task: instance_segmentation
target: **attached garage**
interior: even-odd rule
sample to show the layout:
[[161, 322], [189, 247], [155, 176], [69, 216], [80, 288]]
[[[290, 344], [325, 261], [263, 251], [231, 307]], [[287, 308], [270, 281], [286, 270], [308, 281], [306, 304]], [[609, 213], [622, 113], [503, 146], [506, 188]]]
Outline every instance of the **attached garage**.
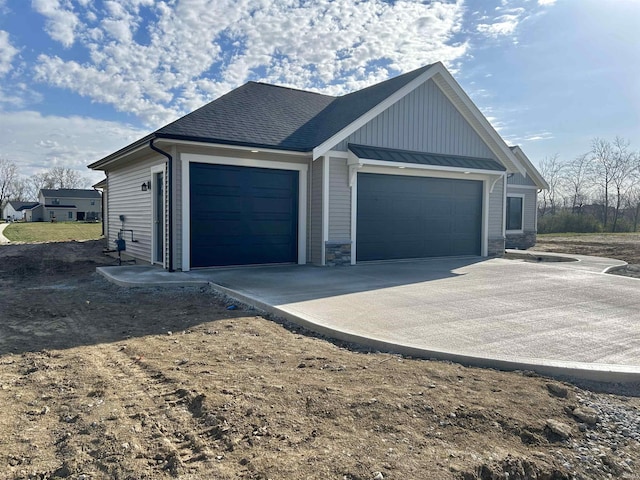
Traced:
[[299, 171], [200, 163], [189, 164], [190, 190], [190, 237], [191, 267], [200, 267], [298, 262], [298, 205]]
[[483, 185], [482, 181], [411, 176], [359, 173], [357, 184], [357, 261], [379, 260], [462, 255], [480, 255], [482, 242], [482, 199]]

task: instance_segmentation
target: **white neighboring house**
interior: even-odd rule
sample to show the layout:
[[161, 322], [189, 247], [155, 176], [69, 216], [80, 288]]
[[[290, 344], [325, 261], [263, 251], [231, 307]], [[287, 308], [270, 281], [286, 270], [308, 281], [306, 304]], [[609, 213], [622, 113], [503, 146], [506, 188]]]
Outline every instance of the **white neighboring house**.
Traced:
[[25, 221], [100, 221], [102, 218], [102, 198], [99, 191], [91, 189], [41, 189], [38, 195], [39, 202], [26, 211]]
[[32, 208], [38, 205], [38, 202], [27, 202], [11, 200], [6, 203], [2, 210], [2, 219], [9, 221], [13, 221], [24, 220], [27, 210]]

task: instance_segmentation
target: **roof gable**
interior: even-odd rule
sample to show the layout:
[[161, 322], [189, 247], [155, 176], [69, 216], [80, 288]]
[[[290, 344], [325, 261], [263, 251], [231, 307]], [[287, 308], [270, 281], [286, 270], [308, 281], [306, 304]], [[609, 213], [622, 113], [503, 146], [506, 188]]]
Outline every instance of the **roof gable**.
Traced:
[[525, 175], [529, 177], [538, 188], [545, 190], [549, 190], [549, 185], [523, 151], [519, 146], [511, 146], [510, 149], [516, 156], [521, 162], [524, 166], [526, 171]]
[[255, 148], [274, 149], [306, 153], [311, 151], [314, 159], [326, 153], [338, 143], [346, 139], [349, 135], [431, 78], [449, 99], [507, 170], [524, 173], [524, 167], [442, 64], [438, 62], [343, 96], [337, 97], [261, 83], [250, 82], [236, 89], [128, 146], [90, 165], [89, 168], [100, 169], [110, 163], [147, 147], [148, 142], [156, 138], [192, 141]]

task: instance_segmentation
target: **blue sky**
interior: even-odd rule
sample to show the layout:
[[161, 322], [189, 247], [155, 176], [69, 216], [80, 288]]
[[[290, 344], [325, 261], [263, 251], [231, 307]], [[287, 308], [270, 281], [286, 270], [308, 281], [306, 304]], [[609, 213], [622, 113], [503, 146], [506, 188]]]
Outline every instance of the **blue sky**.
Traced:
[[640, 0], [457, 0], [437, 2], [406, 0], [164, 0], [0, 0], [0, 156], [17, 163], [25, 176], [58, 165], [77, 169], [96, 181], [101, 175], [87, 171], [85, 166], [251, 79], [336, 95], [346, 93], [436, 61], [442, 61], [509, 144], [520, 144], [534, 163], [556, 154], [566, 161], [589, 150], [590, 141], [596, 137], [611, 139], [617, 135], [629, 140], [633, 149], [640, 149]]

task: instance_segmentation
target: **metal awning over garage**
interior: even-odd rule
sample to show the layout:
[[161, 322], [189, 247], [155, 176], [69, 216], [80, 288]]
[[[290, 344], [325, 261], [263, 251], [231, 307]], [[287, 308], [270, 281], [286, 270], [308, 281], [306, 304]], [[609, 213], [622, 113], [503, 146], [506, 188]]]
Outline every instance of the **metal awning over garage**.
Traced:
[[455, 168], [466, 170], [498, 172], [502, 172], [506, 171], [505, 167], [493, 159], [429, 153], [419, 152], [404, 150], [349, 144], [348, 148], [354, 155], [360, 159], [388, 162], [413, 164], [427, 166]]

